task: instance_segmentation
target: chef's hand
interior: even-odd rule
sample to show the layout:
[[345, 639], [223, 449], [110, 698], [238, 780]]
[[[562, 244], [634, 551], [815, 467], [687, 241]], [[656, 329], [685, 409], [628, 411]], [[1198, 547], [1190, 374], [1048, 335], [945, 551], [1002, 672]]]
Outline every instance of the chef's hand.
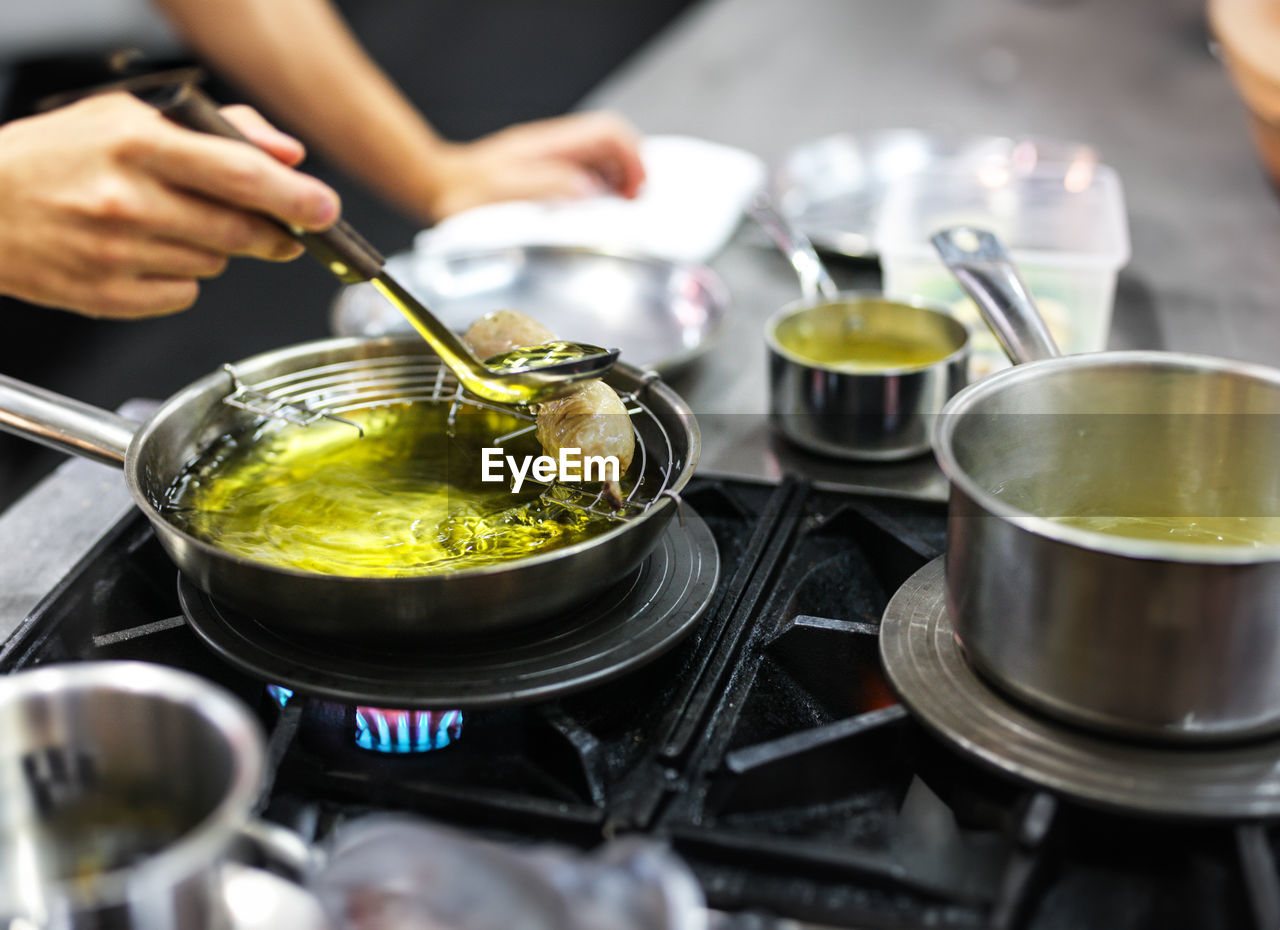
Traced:
[[610, 192], [632, 199], [639, 191], [645, 176], [639, 153], [639, 138], [636, 130], [620, 117], [604, 111], [556, 117], [512, 126], [470, 143], [442, 143], [432, 163], [434, 196], [428, 211], [437, 220], [477, 205], [512, 199], [571, 198]]
[[233, 254], [284, 262], [297, 256], [302, 248], [261, 214], [316, 231], [329, 227], [341, 212], [337, 195], [320, 181], [291, 169], [304, 157], [301, 143], [278, 131], [248, 107], [227, 107], [223, 113], [260, 148], [177, 127], [153, 108], [126, 94], [118, 93], [89, 98], [61, 109], [0, 125], [0, 293], [93, 316], [129, 318], [166, 314], [189, 307], [197, 297], [199, 279], [217, 276]]

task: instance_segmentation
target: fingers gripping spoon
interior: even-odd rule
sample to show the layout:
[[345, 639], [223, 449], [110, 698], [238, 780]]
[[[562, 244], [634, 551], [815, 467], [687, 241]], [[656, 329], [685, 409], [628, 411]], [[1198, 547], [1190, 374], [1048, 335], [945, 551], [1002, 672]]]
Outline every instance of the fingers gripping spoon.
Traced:
[[[468, 391], [480, 398], [503, 404], [528, 404], [548, 400], [571, 389], [578, 382], [600, 378], [612, 367], [620, 352], [587, 344], [562, 342], [519, 348], [483, 361], [477, 358], [455, 333], [384, 270], [385, 258], [342, 219], [325, 232], [316, 233], [285, 225], [284, 229], [344, 283], [369, 282], [408, 319]], [[175, 84], [140, 92], [138, 96], [161, 111], [166, 117], [184, 127], [253, 144], [221, 115], [215, 103], [192, 84]]]

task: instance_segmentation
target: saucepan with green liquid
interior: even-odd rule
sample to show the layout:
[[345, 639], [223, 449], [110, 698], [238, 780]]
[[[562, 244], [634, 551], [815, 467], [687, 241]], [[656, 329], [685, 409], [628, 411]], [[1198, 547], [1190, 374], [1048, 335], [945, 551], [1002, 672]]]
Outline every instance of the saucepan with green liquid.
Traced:
[[989, 682], [1037, 711], [1116, 736], [1189, 743], [1274, 737], [1280, 729], [1280, 369], [1235, 360], [1168, 351], [1118, 351], [1061, 356], [1003, 248], [989, 231], [961, 228], [938, 233], [936, 247], [979, 306], [1015, 365], [968, 385], [945, 407], [933, 439], [938, 462], [951, 483], [946, 556], [945, 611], [968, 662]]
[[942, 309], [916, 300], [892, 300], [876, 293], [847, 292], [819, 302], [808, 300], [788, 305], [766, 323], [765, 336], [769, 357], [770, 414], [774, 426], [788, 439], [811, 450], [848, 459], [890, 461], [920, 455], [930, 448], [930, 424], [950, 397], [965, 384], [969, 354], [968, 329]]

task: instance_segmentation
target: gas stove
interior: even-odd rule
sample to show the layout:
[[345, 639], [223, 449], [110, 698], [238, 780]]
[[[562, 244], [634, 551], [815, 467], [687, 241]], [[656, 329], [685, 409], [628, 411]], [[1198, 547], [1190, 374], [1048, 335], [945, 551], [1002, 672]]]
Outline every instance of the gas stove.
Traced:
[[[692, 866], [712, 907], [735, 914], [744, 926], [779, 926], [788, 918], [837, 928], [1224, 929], [1280, 926], [1275, 832], [1265, 808], [1203, 810], [1084, 794], [1026, 766], [1001, 764], [965, 735], [966, 722], [985, 713], [966, 692], [938, 689], [943, 705], [916, 716], [896, 696], [880, 663], [880, 622], [897, 591], [928, 599], [944, 544], [945, 514], [940, 505], [820, 490], [796, 478], [772, 484], [700, 476], [687, 488], [685, 533], [703, 533], [714, 550], [715, 576], [687, 582], [692, 619], [644, 659], [567, 689], [423, 710], [341, 700], [341, 688], [311, 693], [211, 641], [208, 618], [188, 620], [196, 600], [137, 513], [122, 517], [16, 627], [0, 651], [0, 671], [91, 659], [138, 659], [185, 668], [225, 686], [256, 710], [269, 735], [270, 784], [263, 815], [318, 841], [355, 816], [378, 810], [404, 811], [508, 841], [547, 840], [585, 847], [633, 832], [663, 838]], [[1153, 763], [1143, 784], [1147, 795], [1162, 796], [1161, 769]], [[1168, 788], [1175, 799], [1180, 761], [1170, 758]], [[957, 721], [949, 739], [935, 735], [948, 715]]]

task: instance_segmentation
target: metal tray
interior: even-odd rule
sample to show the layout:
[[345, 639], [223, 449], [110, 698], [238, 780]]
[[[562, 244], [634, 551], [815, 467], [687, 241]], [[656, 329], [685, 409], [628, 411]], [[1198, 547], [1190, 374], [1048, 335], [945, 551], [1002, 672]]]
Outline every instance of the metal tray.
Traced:
[[[622, 360], [641, 368], [651, 368], [667, 374], [686, 365], [707, 350], [725, 320], [729, 303], [728, 291], [719, 276], [708, 267], [588, 248], [556, 246], [521, 246], [435, 257], [404, 253], [389, 258], [386, 270], [453, 328], [461, 331], [483, 313], [502, 308], [518, 310], [538, 320], [561, 337], [622, 350]], [[330, 324], [335, 335], [373, 336], [412, 331], [407, 321], [367, 283], [345, 287], [334, 301]]]

